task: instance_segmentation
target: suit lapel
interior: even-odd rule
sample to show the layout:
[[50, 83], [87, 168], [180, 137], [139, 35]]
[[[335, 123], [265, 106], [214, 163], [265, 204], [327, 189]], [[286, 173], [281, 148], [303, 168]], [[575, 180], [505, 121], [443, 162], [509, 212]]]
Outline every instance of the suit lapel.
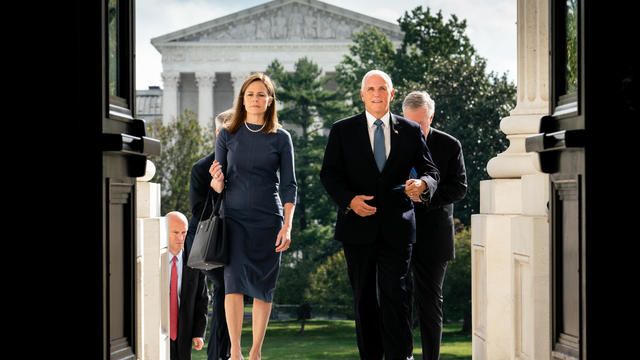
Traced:
[[[182, 253], [182, 273], [181, 290], [179, 295], [180, 297], [181, 305], [185, 303], [184, 296], [186, 296], [185, 285], [187, 284], [188, 280], [187, 272], [188, 270], [187, 262], [188, 258], [188, 254], [185, 247]], [[182, 306], [179, 307], [182, 309]]]
[[378, 169], [373, 152], [371, 142], [369, 135], [369, 129], [368, 124], [365, 113], [364, 111], [359, 118], [356, 132], [358, 141], [360, 142], [360, 146], [366, 146], [365, 154], [367, 154], [366, 158], [367, 158], [366, 162], [378, 172]]
[[383, 171], [390, 167], [388, 165], [393, 162], [397, 155], [398, 151], [397, 147], [399, 146], [399, 132], [401, 128], [397, 119], [395, 115], [390, 114], [389, 125], [390, 123], [390, 152], [384, 167]]

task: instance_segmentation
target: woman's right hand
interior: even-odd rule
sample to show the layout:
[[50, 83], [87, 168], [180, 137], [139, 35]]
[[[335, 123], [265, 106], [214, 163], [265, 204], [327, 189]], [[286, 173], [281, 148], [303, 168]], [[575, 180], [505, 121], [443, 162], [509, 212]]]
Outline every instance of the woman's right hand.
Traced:
[[211, 173], [212, 179], [210, 185], [215, 191], [219, 193], [223, 191], [224, 185], [224, 176], [221, 165], [217, 160], [214, 160], [209, 170], [210, 175]]

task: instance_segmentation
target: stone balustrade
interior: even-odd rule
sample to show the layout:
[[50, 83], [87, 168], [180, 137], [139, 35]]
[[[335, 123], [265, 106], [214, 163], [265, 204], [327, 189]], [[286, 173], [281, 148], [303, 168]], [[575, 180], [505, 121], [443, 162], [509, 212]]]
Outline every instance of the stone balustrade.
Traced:
[[136, 344], [138, 360], [168, 360], [170, 356], [169, 323], [169, 305], [168, 301], [169, 287], [168, 226], [166, 218], [160, 215], [160, 184], [150, 182], [155, 172], [155, 166], [148, 160], [146, 175], [137, 179], [136, 190], [136, 316], [137, 327]]
[[550, 359], [550, 239], [547, 206], [549, 198], [549, 177], [541, 172], [537, 153], [527, 153], [524, 146], [526, 137], [539, 132], [541, 118], [548, 113], [548, 0], [519, 0], [517, 24], [518, 38], [518, 78], [517, 107], [499, 124], [510, 143], [508, 149], [490, 160], [487, 165], [487, 170], [492, 179], [480, 183], [480, 214], [472, 215], [472, 351], [474, 360], [531, 359]]

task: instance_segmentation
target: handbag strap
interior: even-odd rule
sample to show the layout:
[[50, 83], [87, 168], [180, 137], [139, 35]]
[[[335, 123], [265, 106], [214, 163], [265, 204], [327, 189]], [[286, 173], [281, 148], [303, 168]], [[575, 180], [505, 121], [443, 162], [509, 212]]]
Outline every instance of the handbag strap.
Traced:
[[201, 215], [199, 221], [202, 221], [202, 219], [206, 210], [207, 206], [207, 205], [210, 201], [209, 200], [209, 196], [211, 193], [212, 188], [209, 185], [208, 190], [208, 192], [206, 198], [204, 206], [202, 210]]
[[213, 211], [213, 214], [219, 216], [219, 210], [223, 199], [224, 193], [225, 195], [226, 186], [224, 186], [217, 200], [216, 201]]
[[[219, 210], [222, 199], [226, 189], [226, 186], [224, 186], [218, 198], [215, 203], [211, 217], [216, 216], [214, 215], [219, 215]], [[199, 221], [202, 221], [205, 211], [209, 202], [209, 197], [210, 193], [213, 196], [211, 193], [212, 188], [209, 185], [209, 189], [207, 195], [205, 204], [201, 213], [201, 215]]]

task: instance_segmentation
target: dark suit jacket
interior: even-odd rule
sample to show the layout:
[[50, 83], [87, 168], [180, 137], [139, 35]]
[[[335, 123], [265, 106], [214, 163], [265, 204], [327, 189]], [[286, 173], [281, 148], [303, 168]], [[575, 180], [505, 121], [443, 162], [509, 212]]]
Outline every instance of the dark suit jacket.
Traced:
[[192, 345], [192, 340], [195, 336], [204, 338], [207, 320], [207, 308], [209, 300], [207, 290], [204, 272], [200, 270], [191, 268], [186, 265], [188, 257], [186, 249], [183, 252], [183, 263], [182, 282], [180, 294], [180, 305], [178, 319], [178, 332], [176, 340], [177, 350], [179, 360], [191, 359]]
[[[412, 167], [416, 169], [419, 177], [426, 176], [431, 197], [436, 190], [439, 177], [438, 171], [429, 154], [424, 137], [418, 125], [402, 117], [392, 114], [390, 118], [390, 152], [383, 171], [379, 172], [374, 157], [369, 136], [366, 116], [364, 112], [339, 121], [332, 126], [325, 152], [321, 173], [321, 181], [330, 196], [339, 206], [335, 230], [335, 239], [349, 244], [365, 244], [374, 242], [381, 235], [388, 244], [404, 245], [415, 242], [415, 222], [413, 202], [400, 190], [392, 190], [395, 186], [404, 184], [408, 178]], [[348, 209], [350, 203], [355, 195], [373, 195], [374, 199], [367, 203], [378, 208], [373, 216], [361, 217]]]
[[436, 129], [431, 128], [427, 137], [426, 141], [434, 162], [440, 173], [440, 180], [437, 190], [428, 204], [416, 203], [415, 213], [416, 219], [416, 241], [421, 245], [417, 248], [421, 252], [417, 255], [440, 261], [452, 260], [455, 256], [454, 237], [455, 233], [453, 213], [453, 204], [465, 197], [467, 186], [464, 160], [460, 142], [452, 136]]
[[[190, 199], [192, 214], [189, 224], [188, 230], [185, 241], [185, 248], [190, 251], [198, 223], [202, 215], [206, 218], [210, 216], [215, 202], [219, 194], [210, 187], [210, 183], [212, 178], [209, 172], [209, 168], [215, 159], [215, 153], [213, 152], [199, 160], [192, 166], [190, 177]], [[202, 214], [208, 196], [209, 202], [206, 207], [204, 214]]]

